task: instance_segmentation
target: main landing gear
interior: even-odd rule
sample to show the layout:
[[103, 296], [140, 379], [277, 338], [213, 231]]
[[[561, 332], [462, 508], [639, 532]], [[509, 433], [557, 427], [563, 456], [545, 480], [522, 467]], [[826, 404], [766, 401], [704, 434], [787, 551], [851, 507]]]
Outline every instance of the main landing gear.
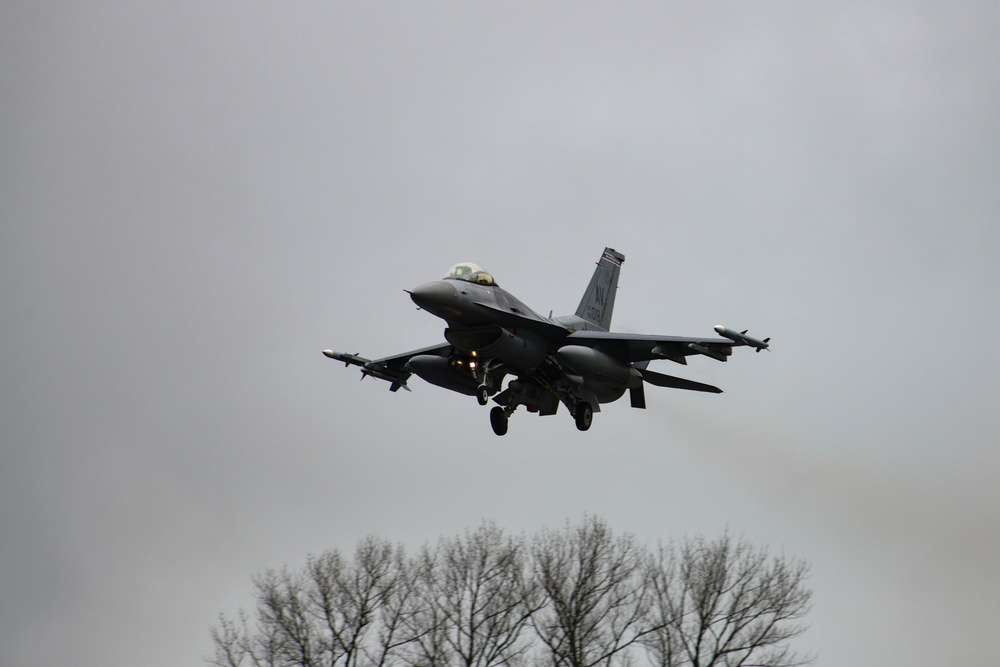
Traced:
[[577, 404], [575, 415], [575, 420], [578, 430], [585, 431], [589, 429], [593, 420], [593, 409], [589, 402], [581, 402]]
[[490, 420], [494, 433], [498, 436], [502, 436], [506, 434], [508, 429], [508, 419], [509, 415], [506, 409], [500, 406], [495, 406], [490, 413]]
[[[508, 430], [509, 418], [514, 409], [513, 407], [494, 406], [490, 412], [490, 422], [494, 433], [498, 436], [502, 436], [506, 434]], [[574, 416], [577, 428], [581, 431], [587, 431], [593, 423], [593, 408], [590, 403], [585, 402], [581, 402], [577, 404]]]

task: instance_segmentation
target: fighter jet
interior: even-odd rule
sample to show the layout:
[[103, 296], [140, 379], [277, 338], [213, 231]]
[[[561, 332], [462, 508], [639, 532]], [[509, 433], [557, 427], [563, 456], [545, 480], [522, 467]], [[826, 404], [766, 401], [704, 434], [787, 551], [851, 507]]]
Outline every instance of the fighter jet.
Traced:
[[714, 329], [723, 338], [702, 338], [614, 333], [609, 331], [624, 254], [606, 247], [574, 315], [553, 318], [541, 316], [498, 285], [491, 274], [477, 264], [465, 262], [454, 265], [442, 279], [406, 290], [417, 307], [446, 321], [443, 343], [375, 360], [325, 349], [324, 356], [360, 367], [363, 379], [368, 376], [389, 382], [391, 391], [410, 390], [407, 382], [413, 374], [430, 383], [464, 395], [475, 396], [480, 405], [496, 402], [489, 415], [493, 432], [499, 436], [507, 434], [509, 417], [519, 406], [543, 416], [556, 414], [561, 403], [565, 405], [580, 431], [588, 430], [601, 405], [620, 399], [628, 390], [632, 408], [646, 408], [644, 384], [720, 394], [721, 388], [647, 369], [650, 361], [662, 359], [685, 365], [689, 356], [699, 354], [724, 363], [737, 345], [768, 350], [770, 338], [759, 340], [718, 324]]

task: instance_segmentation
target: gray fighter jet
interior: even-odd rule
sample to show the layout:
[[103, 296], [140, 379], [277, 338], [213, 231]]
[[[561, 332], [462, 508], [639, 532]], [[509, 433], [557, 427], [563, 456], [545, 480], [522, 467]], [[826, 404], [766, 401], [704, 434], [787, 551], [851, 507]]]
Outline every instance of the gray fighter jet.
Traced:
[[[324, 356], [361, 368], [362, 378], [369, 376], [389, 382], [391, 391], [406, 388], [412, 373], [434, 385], [477, 398], [480, 405], [497, 402], [490, 414], [491, 427], [498, 436], [508, 431], [508, 419], [519, 405], [538, 415], [555, 415], [561, 402], [566, 405], [580, 431], [588, 430], [601, 404], [613, 402], [629, 391], [632, 408], [645, 408], [644, 384], [721, 394], [717, 387], [648, 370], [650, 360], [664, 359], [685, 365], [689, 355], [703, 355], [724, 363], [736, 345], [768, 350], [770, 338], [759, 340], [720, 325], [714, 328], [723, 338], [700, 338], [612, 333], [609, 329], [624, 255], [606, 247], [574, 316], [542, 317], [498, 285], [488, 272], [474, 263], [457, 263], [444, 278], [406, 291], [418, 307], [445, 320], [445, 343], [375, 360], [325, 349]], [[513, 378], [502, 388], [507, 375]]]

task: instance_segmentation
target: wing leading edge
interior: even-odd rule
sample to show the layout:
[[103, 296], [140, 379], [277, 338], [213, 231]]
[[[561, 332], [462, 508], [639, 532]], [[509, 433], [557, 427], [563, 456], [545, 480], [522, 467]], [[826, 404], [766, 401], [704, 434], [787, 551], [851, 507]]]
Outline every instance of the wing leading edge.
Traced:
[[580, 345], [602, 349], [616, 357], [631, 363], [661, 359], [668, 359], [680, 364], [687, 364], [686, 356], [700, 354], [724, 362], [732, 353], [733, 345], [740, 345], [729, 339], [665, 336], [588, 331], [575, 331], [567, 336], [563, 343], [567, 345]]

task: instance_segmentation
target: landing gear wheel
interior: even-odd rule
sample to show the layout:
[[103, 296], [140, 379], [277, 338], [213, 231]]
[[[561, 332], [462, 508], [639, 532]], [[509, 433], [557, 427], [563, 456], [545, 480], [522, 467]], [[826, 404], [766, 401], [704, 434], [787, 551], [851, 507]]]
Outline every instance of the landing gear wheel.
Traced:
[[489, 398], [489, 388], [484, 384], [478, 386], [476, 392], [477, 400], [479, 404], [483, 406], [487, 405]]
[[491, 425], [495, 434], [499, 436], [502, 436], [506, 434], [508, 429], [508, 416], [503, 407], [497, 406], [490, 411], [490, 417]]
[[582, 402], [577, 405], [575, 415], [575, 419], [578, 430], [585, 431], [589, 429], [593, 420], [593, 408], [588, 402]]

